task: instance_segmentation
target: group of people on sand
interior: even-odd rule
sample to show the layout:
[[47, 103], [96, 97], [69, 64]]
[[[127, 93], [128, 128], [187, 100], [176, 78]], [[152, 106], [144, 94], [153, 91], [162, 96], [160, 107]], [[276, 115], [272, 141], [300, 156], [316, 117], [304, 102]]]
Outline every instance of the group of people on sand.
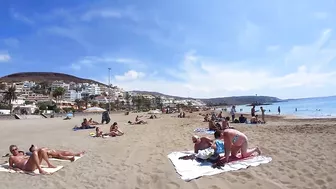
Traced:
[[93, 129], [97, 127], [94, 125], [100, 125], [99, 123], [95, 121], [94, 121], [91, 117], [88, 121], [87, 118], [84, 118], [82, 124], [81, 122], [81, 126], [77, 127], [79, 126], [75, 126], [74, 129]]
[[30, 153], [25, 153], [22, 151], [20, 151], [16, 145], [10, 145], [9, 150], [12, 155], [9, 158], [9, 169], [11, 169], [15, 171], [24, 171], [31, 172], [37, 169], [38, 169], [39, 173], [42, 174], [48, 174], [41, 167], [42, 160], [44, 160], [49, 168], [54, 168], [56, 167], [50, 163], [49, 158], [53, 158], [57, 159], [68, 160], [72, 162], [75, 160], [75, 156], [81, 156], [85, 153], [84, 151], [76, 153], [68, 151], [62, 150], [55, 150], [47, 148], [38, 148], [37, 146], [33, 145], [29, 148]]
[[[135, 122], [129, 121], [127, 122], [132, 125], [141, 124], [147, 124], [148, 122], [141, 119], [139, 119], [141, 118], [137, 115], [135, 119]], [[153, 119], [158, 117], [155, 116], [155, 118], [153, 115]]]
[[256, 112], [254, 104], [251, 109], [251, 124], [266, 123], [265, 118], [265, 112], [266, 110], [262, 107], [260, 107], [261, 116], [261, 120], [258, 119], [258, 115], [256, 115]]
[[178, 118], [185, 118], [185, 112], [180, 112], [180, 115], [179, 113]]
[[252, 149], [248, 149], [248, 140], [247, 136], [243, 133], [235, 129], [227, 129], [223, 130], [219, 130], [215, 131], [214, 136], [214, 140], [207, 137], [200, 137], [196, 135], [192, 136], [192, 141], [194, 144], [194, 155], [180, 157], [180, 159], [195, 159], [203, 161], [207, 160], [208, 161], [212, 162], [214, 167], [221, 166], [231, 161], [252, 156], [254, 153], [261, 154], [261, 151], [258, 146]]

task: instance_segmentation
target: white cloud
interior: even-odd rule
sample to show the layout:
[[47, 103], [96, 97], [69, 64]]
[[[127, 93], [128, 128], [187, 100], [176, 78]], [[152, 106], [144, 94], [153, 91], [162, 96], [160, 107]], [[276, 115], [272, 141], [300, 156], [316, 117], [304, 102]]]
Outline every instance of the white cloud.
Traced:
[[285, 63], [290, 66], [297, 65], [306, 65], [310, 67], [312, 69], [319, 70], [324, 67], [325, 67], [333, 61], [335, 60], [336, 56], [336, 41], [331, 40], [332, 30], [330, 29], [325, 29], [321, 34], [318, 40], [313, 43], [309, 45], [304, 46], [300, 46], [300, 45], [292, 47], [292, 48], [289, 53], [285, 56]]
[[10, 9], [11, 16], [15, 19], [19, 21], [23, 22], [30, 25], [34, 24], [34, 21], [23, 15], [17, 12], [13, 9]]
[[7, 62], [11, 60], [11, 56], [6, 52], [0, 52], [0, 62]]
[[122, 75], [116, 75], [115, 78], [116, 81], [132, 81], [143, 78], [145, 75], [144, 73], [135, 71], [136, 70], [128, 70], [130, 71], [126, 72]]
[[[254, 62], [246, 61], [237, 65], [235, 62], [214, 61], [209, 58], [197, 55], [195, 51], [187, 52], [181, 62], [179, 67], [175, 69], [169, 68], [168, 74], [171, 78], [166, 79], [156, 76], [139, 78], [134, 76], [137, 79], [129, 80], [117, 78], [112, 82], [128, 90], [141, 90], [162, 92], [168, 94], [182, 96], [205, 97], [227, 96], [247, 94], [264, 94], [282, 97], [305, 97], [317, 95], [323, 95], [319, 89], [324, 88], [326, 92], [327, 90], [336, 87], [336, 70], [331, 70], [327, 67], [332, 58], [336, 56], [336, 48], [330, 44], [330, 40], [331, 30], [325, 30], [317, 41], [310, 45], [304, 46], [295, 46], [287, 53], [280, 55], [276, 58], [286, 60], [286, 63], [291, 63], [291, 68], [284, 73], [278, 73], [278, 66], [271, 70], [256, 66], [246, 66], [249, 65], [254, 65]], [[296, 91], [294, 94], [289, 91]], [[320, 69], [316, 69], [317, 64]]]
[[75, 70], [79, 70], [84, 67], [90, 67], [95, 66], [98, 64], [102, 65], [103, 64], [107, 66], [111, 66], [114, 64], [123, 64], [128, 66], [129, 67], [135, 67], [137, 68], [146, 66], [140, 61], [135, 59], [127, 58], [118, 58], [106, 56], [100, 56], [102, 57], [96, 56], [87, 56], [85, 57], [84, 57], [75, 63], [73, 63], [70, 67]]

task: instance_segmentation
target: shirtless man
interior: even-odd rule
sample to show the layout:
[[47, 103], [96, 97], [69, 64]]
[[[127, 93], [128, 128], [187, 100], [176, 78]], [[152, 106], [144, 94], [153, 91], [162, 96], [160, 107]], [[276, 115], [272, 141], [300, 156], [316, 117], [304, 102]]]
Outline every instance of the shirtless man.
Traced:
[[230, 154], [231, 152], [231, 156], [236, 157], [238, 152], [241, 151], [241, 154], [242, 158], [248, 157], [252, 155], [252, 154], [256, 152], [260, 155], [261, 153], [260, 149], [257, 147], [253, 149], [249, 150], [248, 147], [248, 139], [246, 135], [239, 131], [234, 129], [227, 129], [223, 131], [223, 135], [225, 146], [225, 159], [224, 163], [230, 162], [229, 161]]
[[215, 124], [215, 121], [211, 120], [209, 120], [209, 130], [214, 130], [214, 131], [218, 129]]
[[[42, 147], [44, 148], [39, 148], [43, 150], [47, 153], [47, 154], [49, 158], [53, 158], [57, 159], [68, 160], [72, 162], [75, 160], [75, 156], [81, 156], [85, 153], [84, 151], [76, 153], [70, 152], [71, 151], [57, 150], [53, 150], [48, 148]], [[32, 145], [31, 146], [29, 149], [29, 151], [33, 153], [34, 151], [38, 151], [40, 149], [36, 147], [38, 146]]]
[[192, 137], [192, 141], [194, 144], [194, 152], [197, 153], [198, 153], [199, 150], [203, 150], [211, 147], [212, 145], [212, 140], [206, 137], [200, 137], [195, 135], [193, 136]]
[[41, 168], [41, 164], [42, 160], [45, 160], [49, 168], [55, 168], [55, 166], [54, 166], [49, 162], [47, 153], [45, 150], [41, 149], [34, 151], [31, 156], [25, 156], [19, 153], [18, 147], [16, 145], [12, 145], [8, 148], [12, 154], [9, 159], [9, 168], [14, 170], [17, 171], [26, 171], [31, 172], [37, 169], [38, 169], [40, 174], [48, 174]]

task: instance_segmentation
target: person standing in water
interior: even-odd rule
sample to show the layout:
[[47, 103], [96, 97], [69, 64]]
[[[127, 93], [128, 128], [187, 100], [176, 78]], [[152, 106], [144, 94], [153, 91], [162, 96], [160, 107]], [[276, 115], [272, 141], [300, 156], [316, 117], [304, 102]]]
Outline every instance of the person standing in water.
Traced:
[[278, 106], [278, 113], [280, 116], [281, 111], [280, 106]]

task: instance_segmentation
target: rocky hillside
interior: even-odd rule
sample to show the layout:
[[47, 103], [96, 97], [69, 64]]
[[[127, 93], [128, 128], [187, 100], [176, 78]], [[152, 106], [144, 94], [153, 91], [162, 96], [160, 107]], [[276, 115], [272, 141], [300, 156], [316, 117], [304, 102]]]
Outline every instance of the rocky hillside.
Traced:
[[61, 80], [68, 83], [68, 82], [83, 83], [96, 83], [102, 85], [106, 85], [104, 84], [93, 80], [81, 78], [67, 74], [50, 72], [22, 72], [20, 73], [16, 73], [1, 77], [0, 82], [5, 82], [10, 83], [24, 81], [33, 81], [38, 83], [42, 82], [46, 82], [50, 83], [53, 81], [57, 80]]
[[[234, 97], [228, 97], [210, 98], [206, 98], [198, 99], [209, 105], [239, 105], [256, 103], [271, 103], [281, 101], [281, 99], [275, 97], [265, 96], [236, 96]], [[131, 91], [133, 92], [141, 94], [148, 94], [156, 96], [164, 96], [170, 98], [183, 99], [187, 99], [189, 98], [175, 96], [167, 95], [160, 93], [156, 92], [144, 91]]]

